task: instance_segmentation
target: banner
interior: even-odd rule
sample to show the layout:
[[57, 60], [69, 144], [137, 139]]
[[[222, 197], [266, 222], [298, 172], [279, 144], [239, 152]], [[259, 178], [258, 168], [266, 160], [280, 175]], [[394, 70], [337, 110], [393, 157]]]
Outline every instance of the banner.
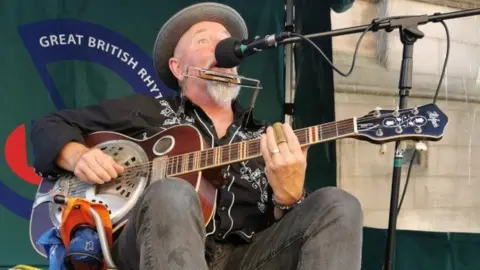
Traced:
[[[168, 18], [182, 8], [197, 1], [144, 1], [137, 3], [130, 1], [63, 1], [57, 0], [29, 1], [3, 0], [0, 12], [0, 23], [2, 27], [2, 36], [0, 42], [0, 90], [0, 106], [2, 114], [2, 124], [0, 128], [0, 141], [4, 159], [0, 160], [0, 209], [1, 223], [0, 268], [20, 264], [47, 266], [47, 260], [36, 253], [32, 246], [29, 234], [29, 221], [32, 203], [40, 178], [31, 170], [32, 154], [28, 136], [32, 121], [47, 113], [66, 108], [77, 108], [97, 103], [102, 100], [138, 93], [142, 93], [157, 97], [175, 94], [173, 90], [166, 87], [154, 71], [151, 54], [157, 32]], [[261, 80], [263, 87], [257, 99], [255, 116], [273, 122], [282, 120], [283, 66], [283, 55], [281, 50], [273, 50], [248, 58], [240, 68], [240, 74]], [[256, 2], [255, 10], [240, 1], [220, 1], [230, 5], [243, 15], [248, 25], [250, 37], [282, 31], [284, 19], [283, 1], [270, 1]], [[247, 106], [252, 93], [248, 89], [241, 93], [240, 101]], [[268, 108], [261, 105], [269, 103]]]

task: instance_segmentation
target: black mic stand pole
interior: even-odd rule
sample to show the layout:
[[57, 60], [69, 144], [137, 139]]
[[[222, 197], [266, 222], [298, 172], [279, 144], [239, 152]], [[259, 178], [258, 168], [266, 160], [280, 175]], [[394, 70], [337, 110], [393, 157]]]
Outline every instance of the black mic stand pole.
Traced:
[[[399, 31], [400, 37], [403, 47], [402, 61], [399, 82], [399, 110], [407, 108], [407, 99], [409, 95], [412, 84], [413, 54], [414, 44], [418, 39], [423, 38], [424, 34], [418, 29], [418, 20], [408, 18], [402, 22], [401, 22]], [[385, 256], [384, 269], [392, 269], [393, 259], [395, 255], [395, 236], [398, 212], [398, 204], [401, 178], [401, 174], [403, 163], [403, 158], [404, 148], [401, 141], [395, 141], [395, 155], [393, 165], [390, 206], [389, 213], [389, 222], [387, 240], [387, 244], [385, 252]]]
[[[413, 16], [398, 16], [390, 18], [380, 19], [373, 20], [374, 26], [368, 25], [340, 29], [322, 33], [307, 35], [303, 35], [308, 38], [325, 37], [330, 37], [362, 32], [367, 31], [377, 31], [384, 28], [388, 33], [396, 28], [399, 28], [400, 39], [403, 45], [403, 49], [402, 62], [398, 89], [399, 91], [399, 109], [403, 109], [407, 107], [407, 98], [412, 87], [413, 49], [416, 41], [424, 36], [423, 32], [419, 31], [417, 26], [432, 22], [439, 22], [443, 20], [478, 15], [480, 14], [480, 9], [473, 9], [469, 10], [459, 11], [441, 14]], [[395, 251], [395, 234], [397, 221], [399, 190], [403, 160], [403, 149], [401, 149], [401, 141], [395, 142], [395, 154], [393, 168], [390, 206], [389, 215], [387, 242], [385, 253], [385, 262], [384, 269], [390, 270], [392, 268]], [[286, 39], [278, 43], [289, 43], [303, 40], [297, 37]]]

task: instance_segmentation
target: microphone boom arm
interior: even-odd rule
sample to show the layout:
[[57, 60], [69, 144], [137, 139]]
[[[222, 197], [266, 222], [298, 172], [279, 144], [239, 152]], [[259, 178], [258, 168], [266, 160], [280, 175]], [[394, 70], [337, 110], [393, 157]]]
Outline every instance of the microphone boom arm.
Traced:
[[[374, 19], [371, 24], [368, 24], [359, 26], [343, 28], [325, 32], [312, 34], [304, 35], [305, 38], [321, 38], [339, 36], [364, 32], [371, 27], [370, 31], [375, 32], [379, 30], [385, 30], [388, 32], [392, 31], [396, 28], [399, 28], [403, 26], [412, 26], [423, 25], [432, 22], [439, 22], [443, 20], [452, 19], [471, 16], [480, 15], [480, 8], [444, 13], [436, 13], [432, 15], [399, 16], [382, 19]], [[278, 42], [278, 44], [286, 44], [293, 43], [303, 40], [299, 37], [290, 37]]]

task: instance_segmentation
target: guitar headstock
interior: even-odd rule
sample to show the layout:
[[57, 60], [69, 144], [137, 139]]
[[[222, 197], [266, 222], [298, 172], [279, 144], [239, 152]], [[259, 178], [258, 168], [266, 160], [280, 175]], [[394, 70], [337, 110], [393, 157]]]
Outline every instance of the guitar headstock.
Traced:
[[398, 110], [388, 110], [376, 109], [365, 116], [357, 119], [356, 126], [357, 134], [361, 137], [374, 143], [382, 143], [397, 140], [417, 140], [436, 141], [442, 138], [448, 122], [448, 117], [434, 104], [427, 104], [417, 107], [409, 108]]

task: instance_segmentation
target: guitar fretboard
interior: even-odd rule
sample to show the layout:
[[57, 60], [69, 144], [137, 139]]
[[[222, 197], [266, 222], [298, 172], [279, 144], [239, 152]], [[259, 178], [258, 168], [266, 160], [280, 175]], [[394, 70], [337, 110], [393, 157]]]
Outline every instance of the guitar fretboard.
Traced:
[[[261, 156], [260, 139], [254, 139], [245, 141], [184, 154], [176, 156], [169, 157], [166, 164], [166, 172], [167, 176], [174, 176], [215, 167], [222, 166], [243, 161]], [[346, 136], [354, 133], [355, 129], [355, 119], [351, 118], [335, 122], [329, 123], [296, 130], [294, 132], [298, 139], [301, 146], [305, 146], [323, 142]]]

